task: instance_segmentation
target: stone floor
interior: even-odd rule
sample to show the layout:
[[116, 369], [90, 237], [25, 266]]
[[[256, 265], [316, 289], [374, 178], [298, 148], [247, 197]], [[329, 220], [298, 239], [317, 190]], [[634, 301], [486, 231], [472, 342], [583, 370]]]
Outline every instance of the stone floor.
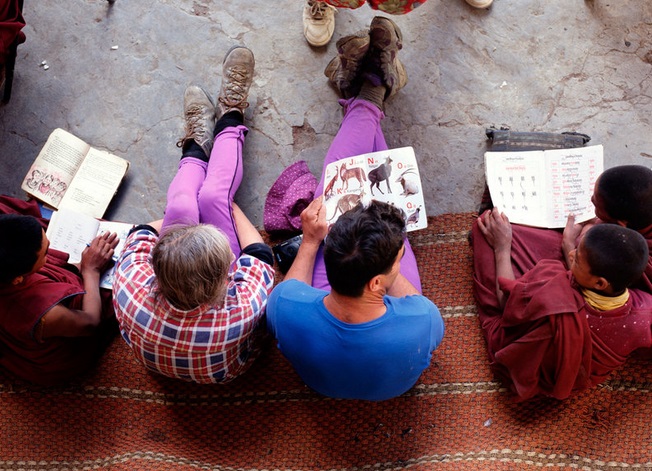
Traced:
[[[342, 117], [333, 88], [329, 87], [322, 71], [335, 52], [334, 41], [324, 48], [311, 48], [302, 37], [302, 0], [117, 0], [111, 7], [106, 0], [25, 1], [27, 42], [19, 47], [12, 100], [0, 108], [0, 192], [23, 197], [19, 184], [53, 128], [65, 128], [93, 145], [131, 160], [130, 171], [106, 216], [129, 222], [144, 222], [162, 217], [166, 189], [174, 174], [180, 151], [174, 146], [182, 131], [182, 97], [185, 86], [194, 81], [217, 93], [223, 55], [233, 44], [243, 44], [255, 52], [257, 64], [246, 119], [250, 131], [245, 147], [245, 178], [236, 199], [257, 226], [261, 226], [266, 192], [284, 167], [303, 158], [318, 177], [323, 157]], [[428, 215], [476, 210], [484, 184], [483, 165], [486, 126], [506, 126], [519, 131], [578, 131], [591, 135], [592, 143], [605, 145], [605, 168], [624, 163], [650, 164], [652, 145], [650, 122], [652, 115], [652, 2], [641, 0], [618, 2], [611, 0], [497, 0], [489, 10], [474, 10], [462, 0], [430, 0], [413, 13], [395, 18], [405, 36], [401, 56], [411, 81], [387, 106], [383, 127], [390, 147], [413, 145], [422, 171]], [[338, 11], [335, 39], [367, 26], [375, 12], [366, 7]]]

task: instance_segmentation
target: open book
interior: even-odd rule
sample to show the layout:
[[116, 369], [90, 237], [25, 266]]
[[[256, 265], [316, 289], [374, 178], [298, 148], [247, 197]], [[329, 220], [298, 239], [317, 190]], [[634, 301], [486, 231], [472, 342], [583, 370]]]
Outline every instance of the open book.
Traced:
[[603, 149], [601, 145], [584, 147], [543, 151], [485, 152], [485, 166], [486, 180], [494, 207], [498, 208], [506, 214], [510, 222], [537, 227], [556, 228], [565, 227], [568, 214], [574, 214], [576, 222], [583, 222], [595, 217], [594, 208], [591, 199], [596, 180], [603, 170]]
[[[120, 241], [114, 251], [114, 260], [116, 260], [121, 252], [129, 231], [135, 225], [121, 222], [102, 221], [66, 208], [54, 212], [48, 226], [46, 234], [50, 242], [50, 247], [69, 254], [69, 263], [74, 264], [81, 262], [82, 253], [89, 243], [97, 236], [107, 232], [116, 232]], [[103, 273], [100, 282], [101, 287], [111, 289], [113, 278], [113, 266]]]
[[355, 207], [358, 203], [367, 204], [372, 200], [387, 202], [401, 208], [405, 212], [407, 231], [422, 229], [427, 227], [427, 220], [420, 176], [413, 147], [404, 147], [355, 156], [329, 164], [325, 169], [324, 184], [324, 203], [326, 207], [326, 217], [328, 224], [333, 224], [341, 214]]
[[85, 142], [64, 130], [58, 128], [53, 131], [22, 182], [21, 188], [31, 196], [56, 209], [65, 207], [98, 218], [102, 217], [129, 167], [128, 161], [107, 152], [93, 148]]

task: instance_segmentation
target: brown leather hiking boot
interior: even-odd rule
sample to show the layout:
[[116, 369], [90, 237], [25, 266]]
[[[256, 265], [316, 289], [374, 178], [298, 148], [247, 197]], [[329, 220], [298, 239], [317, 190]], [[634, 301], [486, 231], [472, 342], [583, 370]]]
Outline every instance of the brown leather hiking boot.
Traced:
[[253, 80], [255, 61], [252, 51], [245, 47], [241, 46], [234, 46], [227, 53], [223, 62], [223, 77], [216, 110], [218, 115], [223, 115], [231, 111], [237, 110], [243, 114], [245, 109], [250, 105], [247, 101], [249, 90]]
[[370, 36], [371, 47], [364, 65], [364, 70], [368, 75], [375, 76], [387, 87], [387, 97], [392, 96], [407, 83], [407, 75], [403, 66], [398, 59], [398, 52], [402, 47], [402, 34], [399, 28], [391, 19], [385, 17], [377, 16], [372, 20], [369, 32]]
[[370, 47], [370, 39], [368, 30], [362, 30], [355, 34], [340, 38], [337, 42], [338, 55], [329, 62], [324, 72], [329, 79], [344, 97], [355, 96], [359, 92], [362, 81], [360, 77], [360, 73], [363, 61]]
[[185, 136], [176, 143], [181, 149], [188, 140], [194, 140], [204, 151], [208, 158], [211, 153], [214, 140], [213, 131], [216, 123], [215, 106], [209, 94], [199, 86], [191, 85], [185, 90], [184, 100]]

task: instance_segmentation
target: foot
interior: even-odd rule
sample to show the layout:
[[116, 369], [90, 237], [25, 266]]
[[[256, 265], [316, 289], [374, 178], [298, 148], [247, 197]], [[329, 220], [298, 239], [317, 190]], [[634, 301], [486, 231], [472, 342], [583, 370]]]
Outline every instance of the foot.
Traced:
[[487, 8], [491, 6], [493, 2], [493, 0], [466, 0], [467, 3], [472, 6], [476, 8], [482, 9], [483, 8]]
[[402, 47], [402, 34], [398, 26], [389, 18], [378, 16], [372, 20], [369, 32], [371, 46], [363, 67], [364, 77], [376, 85], [384, 85], [387, 90], [387, 98], [397, 93], [407, 82], [407, 75], [404, 66], [398, 59], [398, 52]]
[[336, 8], [322, 1], [314, 0], [306, 0], [303, 12], [303, 17], [304, 35], [308, 43], [313, 46], [318, 47], [326, 45], [331, 39], [334, 33]]
[[185, 136], [177, 142], [177, 146], [183, 148], [188, 140], [192, 140], [201, 147], [207, 156], [210, 156], [214, 141], [213, 131], [216, 121], [215, 106], [209, 94], [199, 86], [191, 85], [185, 90], [184, 98]]
[[251, 50], [242, 46], [235, 46], [227, 52], [223, 62], [223, 71], [222, 82], [216, 110], [220, 116], [232, 111], [236, 110], [244, 115], [244, 111], [249, 105], [247, 99], [250, 87], [252, 83], [255, 63], [254, 56]]
[[370, 38], [367, 29], [354, 34], [340, 38], [337, 42], [338, 55], [330, 61], [325, 70], [324, 73], [344, 97], [355, 96], [359, 92], [362, 81], [360, 77], [360, 72], [363, 60], [369, 49], [370, 43]]

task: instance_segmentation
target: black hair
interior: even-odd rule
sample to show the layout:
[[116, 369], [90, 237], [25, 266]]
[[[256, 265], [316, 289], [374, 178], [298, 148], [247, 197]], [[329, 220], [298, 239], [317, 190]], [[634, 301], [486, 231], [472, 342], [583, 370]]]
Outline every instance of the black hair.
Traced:
[[625, 221], [628, 227], [638, 231], [652, 224], [652, 169], [641, 165], [622, 165], [605, 170], [598, 179], [597, 193], [608, 216], [614, 220]]
[[36, 262], [43, 243], [43, 230], [39, 221], [35, 217], [12, 214], [2, 214], [0, 218], [0, 269], [0, 283], [10, 283], [17, 277], [29, 273], [33, 268]]
[[648, 263], [649, 253], [647, 242], [641, 234], [633, 230], [614, 224], [603, 223], [593, 226], [585, 235], [582, 242], [586, 259], [592, 275], [605, 278], [611, 285], [615, 293], [621, 292], [641, 277]]
[[373, 200], [366, 208], [360, 204], [343, 214], [331, 228], [324, 244], [324, 259], [328, 280], [334, 292], [345, 296], [358, 297], [362, 295], [365, 284], [375, 276], [389, 272], [404, 243], [405, 231], [405, 223], [404, 214], [402, 210], [386, 203]]

